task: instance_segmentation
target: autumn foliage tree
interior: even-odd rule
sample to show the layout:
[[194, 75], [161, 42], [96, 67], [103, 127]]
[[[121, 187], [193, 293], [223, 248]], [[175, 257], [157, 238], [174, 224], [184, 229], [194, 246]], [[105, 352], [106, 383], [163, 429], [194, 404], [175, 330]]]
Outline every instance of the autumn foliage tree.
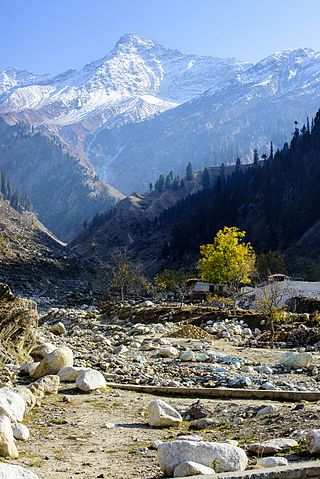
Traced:
[[254, 272], [255, 268], [255, 254], [253, 248], [250, 243], [243, 242], [246, 233], [235, 227], [228, 227], [226, 226], [218, 232], [212, 244], [208, 244], [200, 246], [200, 252], [202, 256], [198, 263], [198, 269], [202, 279], [217, 284], [222, 283], [227, 284], [237, 290], [241, 284], [246, 284], [251, 282], [251, 276]]

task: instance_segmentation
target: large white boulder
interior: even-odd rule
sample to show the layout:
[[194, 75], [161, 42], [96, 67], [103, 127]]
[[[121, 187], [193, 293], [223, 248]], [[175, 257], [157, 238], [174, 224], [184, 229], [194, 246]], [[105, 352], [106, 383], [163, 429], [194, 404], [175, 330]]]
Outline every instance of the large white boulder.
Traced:
[[93, 390], [100, 389], [106, 387], [106, 381], [102, 373], [96, 370], [90, 369], [86, 369], [80, 373], [76, 380], [76, 384], [79, 389], [85, 392], [89, 392]]
[[11, 425], [10, 419], [6, 416], [0, 416], [0, 456], [3, 457], [17, 458], [19, 454], [16, 446]]
[[285, 367], [294, 369], [307, 368], [312, 364], [313, 360], [312, 354], [308, 352], [286, 352], [281, 356], [279, 361], [281, 365]]
[[73, 354], [71, 348], [64, 346], [56, 349], [43, 358], [34, 372], [32, 376], [33, 378], [37, 379], [47, 375], [56, 375], [60, 369], [66, 366], [73, 366]]
[[314, 430], [310, 430], [306, 436], [306, 442], [308, 449], [311, 454], [319, 454], [320, 452], [320, 429], [312, 429]]
[[60, 381], [63, 382], [76, 382], [77, 379], [80, 374], [88, 368], [70, 366], [66, 366], [59, 370], [58, 375], [60, 377]]
[[158, 399], [149, 403], [148, 408], [148, 422], [150, 426], [161, 427], [167, 427], [174, 426], [182, 422], [182, 418], [178, 411], [164, 401]]
[[191, 461], [187, 461], [178, 465], [174, 470], [174, 474], [173, 477], [185, 477], [199, 475], [214, 475], [215, 477], [215, 471], [211, 468], [195, 462]]
[[20, 466], [8, 464], [4, 464], [0, 463], [0, 479], [40, 479], [37, 475], [30, 471]]
[[180, 464], [191, 461], [213, 468], [215, 472], [242, 471], [246, 469], [248, 463], [248, 459], [244, 450], [236, 446], [226, 443], [210, 442], [178, 441], [174, 441], [160, 444], [158, 448], [158, 455], [160, 466], [164, 473], [169, 476], [173, 474], [176, 467]]
[[20, 422], [23, 420], [26, 410], [26, 404], [23, 398], [18, 393], [6, 388], [2, 388], [0, 391], [0, 415], [7, 416], [11, 420], [15, 422]]

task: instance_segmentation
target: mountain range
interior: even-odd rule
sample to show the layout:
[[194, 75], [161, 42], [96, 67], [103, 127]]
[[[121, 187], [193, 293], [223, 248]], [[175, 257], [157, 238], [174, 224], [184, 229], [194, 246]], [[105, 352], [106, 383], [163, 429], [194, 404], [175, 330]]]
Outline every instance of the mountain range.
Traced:
[[[158, 176], [172, 171], [176, 174], [184, 174], [186, 163], [192, 162], [194, 170], [225, 163], [232, 164], [239, 155], [243, 163], [252, 161], [252, 150], [256, 146], [260, 154], [268, 153], [270, 141], [278, 148], [290, 137], [294, 128], [293, 121], [303, 122], [317, 110], [320, 103], [320, 53], [306, 48], [286, 51], [274, 54], [254, 64], [232, 58], [204, 57], [168, 49], [151, 39], [137, 35], [127, 34], [120, 38], [116, 45], [104, 58], [89, 63], [79, 70], [69, 70], [57, 75], [38, 75], [10, 67], [0, 73], [0, 165], [14, 184], [29, 196], [41, 221], [63, 240], [70, 240], [82, 227], [83, 222], [98, 213], [106, 210], [124, 197], [122, 193], [145, 192]], [[48, 193], [52, 201], [45, 201]]]

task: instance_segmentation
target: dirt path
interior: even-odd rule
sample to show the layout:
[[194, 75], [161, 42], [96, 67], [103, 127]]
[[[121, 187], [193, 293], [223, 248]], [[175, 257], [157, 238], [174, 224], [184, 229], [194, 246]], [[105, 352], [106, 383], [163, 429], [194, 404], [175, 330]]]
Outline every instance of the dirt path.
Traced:
[[[320, 405], [307, 405], [301, 410], [294, 410], [295, 404], [280, 404], [280, 415], [263, 419], [254, 417], [256, 408], [271, 402], [216, 400], [207, 400], [201, 401], [211, 410], [215, 425], [204, 431], [190, 431], [188, 422], [184, 421], [178, 429], [152, 429], [146, 423], [146, 408], [153, 396], [126, 391], [110, 390], [89, 395], [80, 394], [74, 389], [68, 392], [72, 398], [70, 403], [63, 401], [63, 393], [47, 398], [41, 407], [34, 410], [29, 416], [27, 421], [32, 438], [29, 442], [19, 443], [20, 457], [16, 463], [31, 469], [42, 479], [64, 479], [87, 478], [129, 479], [133, 478], [146, 479], [162, 477], [157, 463], [156, 450], [148, 448], [155, 439], [172, 439], [183, 433], [200, 434], [204, 440], [216, 440], [237, 439], [243, 445], [254, 440], [286, 436], [295, 429], [317, 427]], [[174, 398], [162, 398], [183, 411], [195, 400]], [[234, 417], [240, 414], [244, 420], [240, 425], [234, 426]], [[105, 427], [106, 422], [113, 423], [117, 426], [110, 429]], [[304, 455], [303, 449], [298, 453]]]

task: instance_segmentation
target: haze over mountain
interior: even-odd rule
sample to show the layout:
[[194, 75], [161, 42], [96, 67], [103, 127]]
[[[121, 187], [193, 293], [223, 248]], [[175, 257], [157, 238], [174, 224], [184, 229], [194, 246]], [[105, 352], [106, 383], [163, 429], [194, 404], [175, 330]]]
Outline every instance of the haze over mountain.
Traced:
[[9, 126], [4, 122], [0, 120], [0, 166], [8, 176], [9, 180], [30, 198], [34, 209], [40, 220], [55, 234], [61, 239], [68, 240], [81, 230], [84, 221], [89, 219], [98, 212], [104, 211], [123, 198], [122, 194], [102, 181], [88, 162], [82, 157], [74, 152], [59, 138], [46, 131], [34, 131], [32, 127], [25, 124], [20, 124]]

